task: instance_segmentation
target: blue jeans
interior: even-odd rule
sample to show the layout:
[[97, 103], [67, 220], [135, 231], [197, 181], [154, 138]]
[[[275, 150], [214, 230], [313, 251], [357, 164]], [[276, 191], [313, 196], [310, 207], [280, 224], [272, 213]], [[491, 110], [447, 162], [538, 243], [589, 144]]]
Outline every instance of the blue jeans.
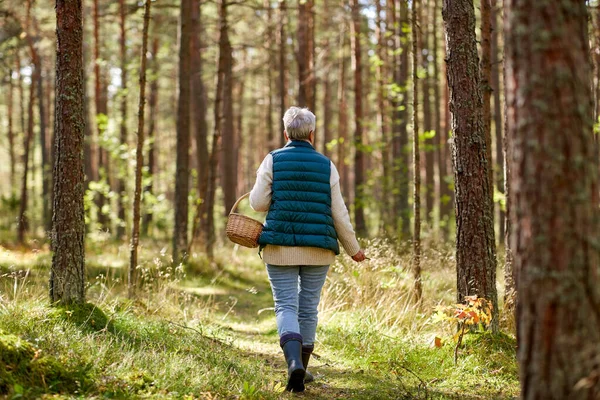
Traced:
[[280, 337], [292, 333], [301, 334], [304, 345], [314, 345], [316, 330], [318, 319], [318, 312], [317, 308], [319, 303], [322, 289], [330, 266], [275, 266], [267, 264], [267, 271], [271, 286], [275, 305], [275, 312], [278, 331]]

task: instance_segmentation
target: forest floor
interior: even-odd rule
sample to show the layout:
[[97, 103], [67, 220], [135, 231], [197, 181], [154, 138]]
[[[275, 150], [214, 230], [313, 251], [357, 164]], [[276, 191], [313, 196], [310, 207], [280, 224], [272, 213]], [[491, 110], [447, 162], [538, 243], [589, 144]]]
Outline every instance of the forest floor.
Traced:
[[[454, 276], [451, 251], [426, 250], [424, 260], [424, 301], [417, 308], [410, 296], [409, 256], [398, 256], [390, 246], [376, 240], [368, 245], [371, 261], [357, 265], [344, 256], [332, 267], [323, 294], [315, 354], [308, 369], [317, 377], [302, 394], [284, 393], [285, 371], [276, 329], [271, 294], [263, 264], [254, 250], [221, 248], [214, 263], [194, 255], [186, 268], [170, 268], [165, 243], [144, 242], [140, 272], [144, 284], [134, 301], [126, 298], [127, 245], [90, 240], [86, 262], [88, 303], [82, 307], [50, 307], [47, 296], [50, 256], [47, 248], [0, 246], [0, 398], [83, 398], [282, 399], [289, 398], [324, 399], [511, 399], [519, 395], [514, 336], [505, 334], [474, 333], [467, 335], [454, 365], [453, 326], [431, 322], [437, 305], [451, 305], [454, 298]], [[434, 346], [436, 336], [442, 339], [442, 347]]]

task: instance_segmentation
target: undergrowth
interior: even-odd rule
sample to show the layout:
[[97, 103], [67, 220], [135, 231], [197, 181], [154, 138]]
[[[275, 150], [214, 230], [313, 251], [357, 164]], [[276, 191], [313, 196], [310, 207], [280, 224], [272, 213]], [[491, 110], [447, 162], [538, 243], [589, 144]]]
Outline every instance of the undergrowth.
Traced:
[[[47, 247], [36, 250], [0, 247], [0, 394], [10, 398], [154, 398], [193, 399], [240, 398], [273, 399], [295, 397], [282, 391], [285, 384], [284, 362], [279, 349], [272, 307], [272, 299], [264, 268], [254, 251], [221, 248], [214, 263], [194, 254], [187, 266], [171, 267], [164, 245], [154, 242], [144, 242], [140, 271], [144, 283], [134, 300], [127, 299], [125, 286], [127, 246], [108, 242], [89, 242], [87, 254], [87, 303], [81, 306], [53, 307], [48, 302], [46, 290], [50, 259]], [[453, 254], [451, 248], [428, 246], [423, 258], [424, 300], [418, 306], [410, 296], [411, 281], [409, 252], [384, 241], [376, 240], [366, 244], [370, 261], [358, 265], [343, 255], [332, 268], [322, 295], [320, 322], [314, 359], [310, 368], [318, 379], [307, 387], [304, 398], [399, 399], [444, 399], [448, 398], [509, 399], [519, 394], [514, 339], [510, 334], [468, 333], [461, 347], [457, 366], [453, 364], [452, 327], [433, 324], [430, 317], [438, 305], [454, 302]], [[442, 337], [444, 345], [435, 347], [435, 336]]]

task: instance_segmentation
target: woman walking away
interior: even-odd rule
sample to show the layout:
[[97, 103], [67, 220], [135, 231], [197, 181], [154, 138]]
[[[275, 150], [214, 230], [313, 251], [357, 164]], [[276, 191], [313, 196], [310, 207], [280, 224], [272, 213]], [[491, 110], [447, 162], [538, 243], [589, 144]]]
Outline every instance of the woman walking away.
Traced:
[[363, 261], [365, 256], [357, 240], [340, 190], [339, 175], [332, 162], [314, 149], [315, 127], [316, 119], [314, 114], [306, 108], [290, 107], [283, 118], [285, 128], [284, 135], [287, 145], [268, 154], [257, 171], [257, 179], [250, 195], [250, 204], [255, 211], [268, 212], [259, 242], [274, 297], [275, 312], [280, 342], [288, 367], [287, 391], [304, 392], [304, 383], [314, 379], [306, 370], [310, 356], [313, 351], [318, 317], [317, 308], [328, 270], [339, 251], [338, 239], [347, 253], [357, 262]]

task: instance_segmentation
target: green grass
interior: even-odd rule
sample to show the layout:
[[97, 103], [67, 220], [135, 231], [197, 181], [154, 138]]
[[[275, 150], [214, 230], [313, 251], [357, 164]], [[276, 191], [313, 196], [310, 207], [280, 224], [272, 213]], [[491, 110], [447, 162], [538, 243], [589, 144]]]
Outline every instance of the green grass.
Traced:
[[[201, 399], [230, 398], [268, 399], [291, 398], [298, 396], [284, 392], [284, 361], [279, 349], [270, 289], [262, 263], [253, 250], [221, 249], [214, 264], [199, 256], [193, 257], [187, 268], [171, 268], [161, 243], [144, 242], [140, 272], [145, 284], [134, 301], [125, 298], [127, 245], [89, 243], [87, 261], [87, 304], [77, 307], [53, 307], [48, 304], [46, 289], [50, 259], [47, 249], [0, 249], [0, 398], [146, 398]], [[431, 325], [429, 317], [438, 303], [450, 304], [454, 297], [451, 253], [446, 249], [427, 251], [424, 258], [424, 302], [417, 308], [410, 296], [410, 274], [407, 270], [409, 255], [399, 255], [387, 244], [377, 241], [369, 244], [371, 262], [357, 265], [344, 256], [331, 270], [323, 295], [317, 345], [310, 369], [317, 378], [302, 397], [312, 399], [509, 399], [518, 395], [518, 375], [515, 357], [515, 340], [511, 335], [467, 334], [455, 367], [453, 359], [452, 327]], [[439, 349], [432, 345], [435, 335], [441, 336], [446, 344]]]

